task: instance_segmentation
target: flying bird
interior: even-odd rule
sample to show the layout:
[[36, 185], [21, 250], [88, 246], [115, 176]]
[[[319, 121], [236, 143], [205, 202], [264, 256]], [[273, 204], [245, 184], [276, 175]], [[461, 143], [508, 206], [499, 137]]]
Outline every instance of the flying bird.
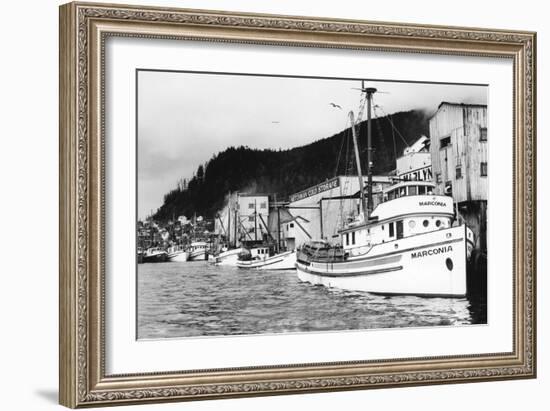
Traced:
[[339, 105], [332, 102], [328, 104], [332, 106], [335, 108], [341, 109], [343, 108]]

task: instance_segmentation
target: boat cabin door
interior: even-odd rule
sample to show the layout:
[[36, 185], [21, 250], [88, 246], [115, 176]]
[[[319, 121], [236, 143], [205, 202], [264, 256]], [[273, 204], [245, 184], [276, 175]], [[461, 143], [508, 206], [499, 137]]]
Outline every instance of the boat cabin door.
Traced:
[[403, 220], [400, 220], [396, 222], [396, 235], [397, 239], [399, 239], [403, 238]]

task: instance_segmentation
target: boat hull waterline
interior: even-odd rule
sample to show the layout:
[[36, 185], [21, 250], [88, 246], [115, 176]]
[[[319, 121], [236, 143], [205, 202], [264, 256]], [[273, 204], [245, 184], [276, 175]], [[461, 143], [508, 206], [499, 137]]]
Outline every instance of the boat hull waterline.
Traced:
[[246, 269], [269, 270], [294, 270], [296, 262], [296, 251], [289, 251], [262, 259], [255, 259], [246, 261], [238, 260], [236, 264], [238, 268]]
[[327, 262], [313, 260], [308, 261], [296, 260], [297, 277], [303, 282], [348, 290], [359, 291], [387, 295], [409, 295], [439, 297], [465, 297], [466, 293], [468, 248], [466, 226], [459, 226], [404, 238], [393, 241], [375, 245], [363, 255], [351, 256], [347, 260]]

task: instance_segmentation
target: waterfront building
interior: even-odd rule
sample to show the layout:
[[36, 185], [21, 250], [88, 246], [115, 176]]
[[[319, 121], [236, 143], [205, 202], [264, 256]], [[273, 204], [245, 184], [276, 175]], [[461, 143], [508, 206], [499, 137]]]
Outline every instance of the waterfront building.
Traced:
[[268, 194], [232, 193], [227, 196], [225, 205], [218, 213], [215, 218], [214, 234], [224, 239], [228, 244], [234, 246], [264, 242], [268, 236], [269, 198]]
[[487, 105], [463, 104], [442, 102], [435, 113], [429, 121], [431, 144], [430, 148], [433, 173], [437, 192], [441, 194], [445, 194], [453, 197], [460, 215], [476, 235], [476, 248], [486, 251], [486, 230], [488, 158], [487, 145], [488, 136], [487, 121]]
[[[281, 220], [280, 234], [283, 242], [288, 249], [297, 248], [307, 241], [323, 239], [331, 242], [339, 239], [338, 232], [348, 220], [357, 215], [359, 204], [359, 181], [357, 176], [338, 176], [331, 179], [291, 195], [288, 203], [285, 207], [285, 216]], [[380, 201], [383, 188], [391, 184], [391, 176], [373, 176], [373, 197], [374, 207]], [[367, 180], [365, 176], [365, 185]]]

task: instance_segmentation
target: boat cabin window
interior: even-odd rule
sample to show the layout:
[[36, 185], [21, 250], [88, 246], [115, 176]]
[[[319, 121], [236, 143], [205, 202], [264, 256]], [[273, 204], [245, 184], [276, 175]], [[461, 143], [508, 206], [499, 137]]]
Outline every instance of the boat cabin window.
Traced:
[[350, 233], [352, 234], [352, 245], [355, 245], [355, 232]]
[[426, 227], [428, 227], [429, 223], [429, 221], [428, 220], [424, 220], [423, 222], [423, 226]]
[[346, 247], [348, 244], [349, 246], [349, 233], [346, 233], [345, 238]]
[[389, 224], [389, 236], [392, 237], [394, 236], [394, 223], [392, 222], [390, 223]]
[[410, 196], [431, 194], [431, 188], [425, 185], [411, 185], [409, 186], [401, 187], [387, 192], [385, 195], [385, 200], [387, 201], [395, 199], [406, 196]]

